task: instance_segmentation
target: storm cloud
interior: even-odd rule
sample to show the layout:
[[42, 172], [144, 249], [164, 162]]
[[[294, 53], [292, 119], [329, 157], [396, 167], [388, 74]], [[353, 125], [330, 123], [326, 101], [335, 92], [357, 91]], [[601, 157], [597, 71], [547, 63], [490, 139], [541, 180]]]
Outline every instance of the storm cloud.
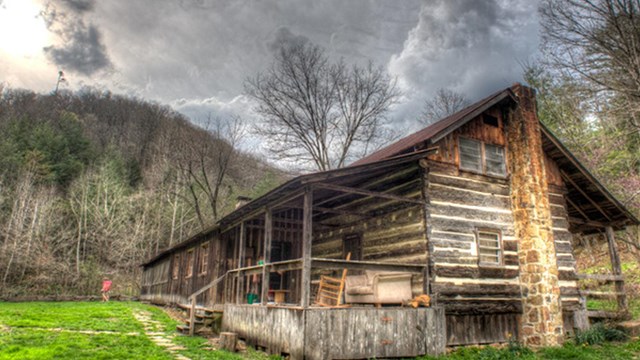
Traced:
[[60, 41], [55, 45], [48, 46], [43, 49], [48, 58], [60, 68], [66, 71], [72, 71], [87, 76], [92, 75], [111, 66], [106, 47], [102, 40], [102, 35], [98, 27], [91, 22], [87, 23], [84, 16], [92, 11], [95, 3], [93, 0], [58, 0], [58, 2], [50, 2], [45, 9], [42, 14], [50, 31], [58, 36]]
[[324, 1], [298, 0], [134, 0], [30, 0], [43, 5], [43, 17], [55, 39], [47, 45], [42, 67], [38, 69], [27, 68], [21, 61], [0, 67], [0, 82], [9, 78], [13, 84], [33, 84], [35, 78], [43, 78], [41, 89], [51, 89], [51, 74], [64, 69], [70, 90], [88, 85], [169, 104], [188, 115], [196, 122], [211, 116], [240, 115], [252, 121], [255, 117], [250, 99], [243, 95], [244, 80], [268, 69], [274, 58], [274, 49], [288, 42], [307, 41], [323, 47], [332, 59], [344, 58], [345, 62], [363, 64], [369, 61], [386, 68], [397, 81], [404, 95], [401, 102], [391, 109], [389, 117], [407, 131], [415, 130], [422, 104], [440, 88], [448, 88], [464, 94], [472, 101], [522, 79], [520, 63], [531, 59], [538, 52], [537, 0], [409, 0], [405, 1], [365, 0], [328, 0]]
[[424, 2], [417, 25], [409, 33], [401, 52], [393, 56], [389, 63], [389, 71], [398, 77], [401, 88], [407, 96], [404, 103], [399, 110], [409, 117], [415, 117], [423, 102], [433, 96], [438, 89], [447, 88], [461, 93], [474, 100], [486, 96], [490, 93], [522, 79], [521, 63], [532, 59], [537, 50], [537, 27], [538, 21], [536, 15], [537, 3], [529, 0], [504, 1], [496, 0], [479, 1], [471, 0], [429, 0]]

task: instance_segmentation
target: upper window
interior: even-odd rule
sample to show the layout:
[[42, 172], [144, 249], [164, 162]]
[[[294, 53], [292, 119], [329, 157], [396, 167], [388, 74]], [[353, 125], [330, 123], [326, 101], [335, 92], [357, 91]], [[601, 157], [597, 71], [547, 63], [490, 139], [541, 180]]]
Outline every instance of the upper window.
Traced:
[[209, 247], [208, 242], [207, 244], [203, 244], [201, 247], [199, 269], [199, 275], [203, 275], [207, 273], [208, 265], [208, 257], [209, 253], [208, 249]]
[[477, 140], [470, 139], [459, 137], [460, 169], [468, 170], [484, 174], [500, 176], [506, 176], [506, 171], [505, 156], [504, 147], [495, 145], [487, 144]]
[[174, 261], [173, 265], [172, 274], [173, 279], [177, 279], [179, 275], [180, 263], [180, 255], [178, 254], [177, 253], [174, 257]]
[[501, 264], [502, 255], [501, 238], [500, 232], [496, 230], [477, 230], [477, 240], [479, 263], [484, 264]]
[[191, 249], [187, 251], [187, 267], [186, 278], [188, 278], [192, 276], [193, 275], [194, 259], [194, 251], [195, 250]]

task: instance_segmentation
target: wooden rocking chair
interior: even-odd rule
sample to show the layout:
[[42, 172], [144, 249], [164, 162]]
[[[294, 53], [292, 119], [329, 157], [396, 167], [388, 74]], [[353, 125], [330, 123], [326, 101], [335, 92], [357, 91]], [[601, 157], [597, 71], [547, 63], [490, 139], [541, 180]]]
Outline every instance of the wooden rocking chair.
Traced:
[[[324, 275], [321, 276], [319, 285], [314, 305], [326, 307], [334, 307], [341, 306], [342, 300], [342, 296], [344, 289], [347, 272], [347, 268], [343, 269], [341, 278], [337, 278]], [[347, 253], [346, 260], [349, 261], [351, 257], [351, 253]]]

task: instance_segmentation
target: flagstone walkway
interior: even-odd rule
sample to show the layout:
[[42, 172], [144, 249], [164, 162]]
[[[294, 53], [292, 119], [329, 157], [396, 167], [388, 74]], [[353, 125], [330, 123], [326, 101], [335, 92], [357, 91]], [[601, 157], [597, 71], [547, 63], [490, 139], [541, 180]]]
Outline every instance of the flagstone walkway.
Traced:
[[178, 360], [192, 360], [187, 357], [178, 353], [179, 350], [185, 350], [185, 348], [174, 343], [173, 339], [177, 334], [168, 334], [164, 332], [164, 326], [158, 321], [152, 319], [150, 313], [142, 310], [135, 310], [133, 313], [134, 317], [142, 324], [146, 335], [157, 345], [164, 348]]

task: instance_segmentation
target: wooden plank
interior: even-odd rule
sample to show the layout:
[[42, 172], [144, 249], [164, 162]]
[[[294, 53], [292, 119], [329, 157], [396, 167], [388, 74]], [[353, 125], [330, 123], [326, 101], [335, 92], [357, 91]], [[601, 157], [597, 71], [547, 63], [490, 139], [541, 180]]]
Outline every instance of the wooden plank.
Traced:
[[[617, 245], [615, 241], [615, 235], [612, 227], [608, 225], [605, 229], [608, 242], [609, 252], [610, 257], [611, 261], [612, 271], [614, 275], [622, 276], [621, 263], [617, 248]], [[618, 310], [622, 312], [628, 312], [628, 304], [624, 289], [624, 281], [616, 281], [615, 284], [616, 293], [618, 293], [617, 300], [618, 306]]]
[[424, 203], [423, 201], [401, 196], [385, 193], [378, 192], [362, 189], [332, 184], [324, 183], [316, 183], [315, 186], [326, 189], [331, 190], [348, 193], [370, 196], [403, 202], [405, 202], [423, 205]]
[[303, 209], [303, 222], [302, 245], [302, 278], [301, 299], [300, 303], [303, 308], [307, 308], [309, 305], [311, 284], [310, 283], [312, 260], [311, 262], [313, 232], [312, 227], [313, 189], [311, 187], [307, 187], [304, 192]]
[[[271, 262], [271, 252], [273, 232], [272, 215], [272, 211], [270, 207], [265, 210], [265, 232], [264, 237], [263, 260], [264, 264], [267, 264]], [[262, 280], [261, 303], [265, 305], [268, 301], [269, 279], [269, 272], [267, 266], [265, 265], [262, 272]]]
[[396, 272], [403, 272], [422, 273], [425, 265], [413, 264], [401, 264], [387, 263], [368, 261], [348, 261], [335, 259], [311, 258], [313, 268], [326, 269], [340, 270], [345, 268], [349, 270], [374, 270]]
[[588, 279], [602, 281], [622, 281], [625, 279], [623, 275], [605, 274], [575, 274], [576, 278], [579, 279]]
[[[246, 224], [244, 221], [240, 223], [240, 227], [238, 243], [238, 267], [243, 269], [244, 265], [245, 252], [246, 244], [245, 246], [246, 236]], [[242, 303], [244, 283], [244, 275], [241, 270], [238, 274], [238, 285], [236, 291], [236, 303], [238, 304]]]

